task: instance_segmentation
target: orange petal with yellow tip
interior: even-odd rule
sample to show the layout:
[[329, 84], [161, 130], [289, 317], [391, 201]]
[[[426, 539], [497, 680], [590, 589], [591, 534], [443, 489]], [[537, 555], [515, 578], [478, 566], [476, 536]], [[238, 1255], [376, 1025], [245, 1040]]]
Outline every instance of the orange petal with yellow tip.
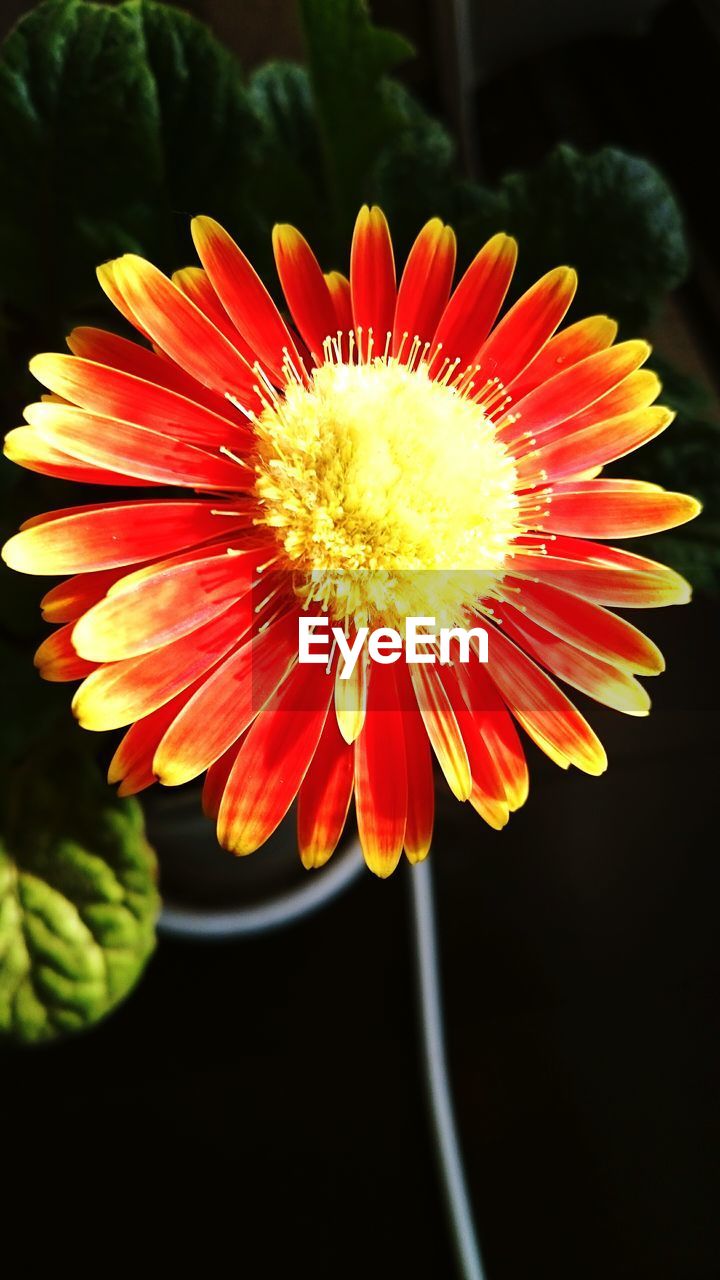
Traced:
[[43, 619], [53, 623], [62, 623], [75, 620], [85, 611], [104, 597], [108, 589], [127, 572], [126, 566], [110, 570], [95, 572], [85, 572], [64, 580], [49, 590], [41, 600], [41, 608]]
[[240, 749], [247, 735], [247, 730], [239, 738], [232, 742], [223, 755], [208, 768], [203, 785], [202, 796], [202, 804], [203, 812], [210, 820], [217, 822], [220, 806], [227, 781]]
[[79, 654], [91, 661], [113, 662], [142, 655], [189, 633], [223, 612], [234, 601], [242, 597], [250, 587], [257, 562], [256, 553], [230, 555], [224, 552], [203, 558], [121, 579], [103, 600], [96, 604], [74, 624], [73, 642]]
[[557, 587], [595, 603], [611, 607], [646, 608], [688, 603], [692, 591], [686, 580], [673, 570], [652, 560], [607, 545], [554, 534], [546, 556], [523, 556], [521, 552], [514, 554], [512, 572], [520, 570], [535, 581]]
[[509, 817], [509, 808], [506, 798], [503, 779], [483, 738], [481, 730], [482, 718], [473, 713], [463, 698], [455, 669], [440, 666], [439, 674], [458, 724], [467, 753], [472, 781], [469, 799], [473, 806], [493, 829], [500, 830], [506, 825]]
[[164, 387], [121, 371], [70, 355], [47, 353], [35, 357], [30, 363], [30, 372], [43, 384], [81, 408], [158, 431], [184, 441], [207, 447], [228, 446], [239, 452], [245, 451], [253, 438], [246, 423], [241, 418], [235, 425], [201, 405]]
[[483, 378], [497, 377], [505, 387], [522, 372], [555, 331], [571, 304], [577, 285], [576, 272], [568, 267], [559, 267], [546, 274], [514, 304], [475, 354], [474, 361], [480, 365], [479, 388]]
[[35, 654], [34, 663], [43, 679], [52, 682], [60, 682], [83, 679], [96, 670], [96, 665], [79, 657], [74, 648], [71, 638], [73, 626], [69, 623], [55, 631], [42, 642]]
[[601, 743], [587, 722], [553, 681], [520, 649], [497, 628], [493, 628], [489, 637], [489, 654], [488, 673], [515, 717], [536, 743], [548, 756], [563, 767], [574, 765], [588, 774], [599, 776], [607, 767], [607, 759]]
[[213, 324], [231, 343], [252, 366], [258, 356], [234, 324], [222, 305], [205, 270], [197, 267], [189, 266], [172, 273], [172, 283], [178, 288], [210, 319]]
[[164, 356], [137, 343], [100, 329], [80, 326], [72, 330], [66, 339], [68, 347], [73, 355], [120, 370], [169, 389], [207, 407], [220, 416], [225, 416], [233, 426], [238, 420], [238, 410], [222, 395], [218, 395]]
[[291, 669], [297, 657], [297, 612], [292, 612], [261, 631], [230, 654], [204, 682], [184, 708], [159, 744], [153, 767], [165, 785], [178, 785], [196, 777], [217, 760], [250, 725]]
[[314, 253], [301, 233], [288, 224], [277, 224], [272, 231], [273, 250], [279, 278], [292, 318], [317, 364], [324, 363], [324, 345], [326, 338], [335, 336], [337, 328], [335, 310], [327, 283]]
[[346, 337], [353, 326], [350, 281], [340, 271], [331, 271], [324, 276], [334, 309], [335, 321], [335, 332], [339, 331]]
[[[513, 424], [512, 432], [517, 433], [518, 426], [538, 436], [538, 444], [542, 444], [546, 431], [587, 408], [638, 368], [650, 354], [650, 346], [642, 341], [628, 341], [588, 356], [546, 381], [519, 400], [514, 396], [511, 408], [513, 415], [518, 415], [519, 421]], [[567, 428], [572, 431], [572, 422]]]
[[[393, 251], [388, 224], [382, 211], [376, 206], [370, 208], [366, 205], [362, 207], [356, 221], [351, 247], [350, 278], [354, 325], [358, 335], [358, 345], [362, 359], [367, 359], [369, 354], [382, 355], [385, 350], [388, 334], [392, 335], [396, 298], [396, 283]], [[372, 345], [368, 339], [372, 329]]]
[[432, 352], [441, 351], [432, 361], [431, 370], [437, 376], [442, 369], [445, 360], [458, 361], [460, 370], [474, 362], [479, 348], [489, 333], [505, 298], [514, 270], [517, 258], [517, 242], [501, 232], [491, 238], [479, 252], [454, 290], [442, 314], [432, 340]]
[[402, 712], [407, 782], [407, 815], [403, 847], [408, 860], [413, 864], [423, 860], [430, 851], [434, 822], [435, 792], [432, 757], [429, 741], [410, 679], [408, 666], [401, 662], [395, 667], [395, 671]]
[[370, 672], [367, 713], [364, 726], [355, 746], [355, 804], [360, 842], [367, 865], [378, 877], [385, 878], [395, 869], [401, 856], [406, 826], [408, 791], [402, 712], [393, 668], [373, 663]]
[[524, 371], [507, 386], [515, 401], [522, 398], [542, 383], [587, 357], [611, 346], [615, 339], [618, 327], [616, 322], [604, 315], [595, 315], [573, 323], [555, 334], [545, 345]]
[[201, 216], [193, 219], [191, 226], [194, 243], [207, 274], [223, 306], [246, 342], [280, 383], [285, 380], [283, 369], [286, 351], [299, 369], [299, 356], [291, 334], [267, 290], [247, 258], [229, 234], [212, 218]]
[[111, 760], [108, 772], [108, 781], [112, 784], [119, 783], [118, 794], [123, 796], [137, 793], [158, 781], [151, 764], [158, 743], [169, 726], [197, 689], [199, 682], [195, 683], [155, 711], [135, 722], [123, 737]]
[[252, 595], [248, 592], [243, 599], [220, 616], [184, 636], [144, 655], [102, 665], [85, 679], [73, 698], [73, 711], [82, 728], [97, 731], [119, 728], [147, 715], [181, 692], [217, 663], [249, 630], [254, 620]]
[[505, 584], [510, 593], [509, 603], [517, 602], [529, 619], [578, 648], [593, 656], [633, 674], [656, 675], [664, 670], [664, 660], [657, 646], [631, 623], [600, 606], [561, 588], [563, 576], [559, 571], [555, 585], [506, 577]]
[[663, 386], [654, 371], [642, 367], [631, 373], [616, 386], [599, 398], [584, 410], [574, 415], [568, 424], [568, 429], [576, 431], [633, 411], [646, 408], [655, 402]]
[[14, 463], [36, 473], [74, 482], [125, 487], [145, 487], [154, 482], [129, 476], [107, 469], [84, 463], [52, 445], [30, 426], [21, 426], [10, 431], [5, 438], [3, 452]]
[[394, 318], [392, 354], [406, 360], [413, 347], [415, 337], [420, 338], [421, 348], [432, 340], [449, 297], [456, 262], [456, 238], [451, 228], [445, 226], [439, 218], [432, 218], [421, 230], [410, 251], [399, 286]]
[[50, 513], [42, 523], [27, 527], [8, 541], [3, 552], [6, 562], [13, 568], [23, 572], [43, 575], [74, 574], [89, 570], [109, 569], [146, 560], [150, 548], [156, 557], [204, 542], [242, 526], [242, 521], [236, 517], [223, 518], [213, 514], [214, 504], [208, 501], [165, 501], [117, 503], [90, 507], [70, 513], [65, 511]]
[[110, 278], [139, 325], [163, 352], [199, 381], [221, 396], [233, 395], [242, 403], [245, 393], [251, 393], [258, 376], [240, 353], [193, 302], [152, 264], [132, 253], [98, 269], [98, 279], [107, 293]]
[[540, 664], [572, 687], [601, 703], [623, 713], [636, 716], [646, 716], [650, 708], [650, 700], [646, 691], [633, 676], [613, 665], [578, 649], [542, 628], [509, 605], [497, 606], [495, 611], [502, 620], [505, 634], [515, 641]]
[[[352, 744], [358, 737], [362, 729], [366, 715], [368, 680], [368, 659], [364, 648], [352, 671], [347, 679], [341, 679], [339, 666], [336, 672], [335, 681], [335, 712], [339, 730], [342, 736], [348, 744]], [[348, 639], [349, 644], [354, 643], [355, 636], [352, 631]]]
[[690, 496], [641, 485], [635, 487], [631, 481], [623, 482], [596, 480], [570, 487], [554, 486], [547, 514], [539, 523], [540, 528], [568, 535], [586, 538], [625, 538], [655, 533], [676, 527], [694, 518], [701, 510], [700, 502]]
[[50, 444], [86, 464], [114, 470], [137, 479], [197, 489], [232, 490], [247, 487], [248, 469], [227, 457], [215, 455], [161, 432], [67, 405], [36, 403], [26, 407], [25, 415], [37, 434]]
[[559, 433], [550, 444], [542, 444], [543, 436], [539, 437], [538, 445], [515, 461], [519, 487], [525, 487], [540, 483], [553, 482], [598, 464], [604, 465], [634, 451], [664, 431], [675, 418], [674, 412], [661, 406], [653, 406], [646, 409], [634, 411], [577, 431], [569, 429]]
[[443, 773], [454, 795], [463, 801], [469, 798], [473, 786], [468, 755], [456, 717], [441, 679], [433, 666], [415, 664], [410, 667], [411, 677], [421, 715], [432, 746]]
[[524, 752], [511, 717], [496, 687], [487, 675], [483, 666], [474, 662], [470, 664], [458, 664], [456, 671], [459, 684], [465, 700], [472, 712], [484, 742], [494, 762], [503, 783], [506, 803], [511, 813], [526, 803], [529, 787], [529, 774]]
[[331, 710], [327, 716], [320, 740], [298, 794], [297, 826], [299, 851], [304, 866], [309, 869], [322, 867], [333, 853], [342, 835], [352, 794], [354, 771], [354, 749], [343, 738], [339, 731], [336, 717]]
[[218, 813], [217, 832], [219, 843], [238, 856], [252, 853], [266, 841], [282, 820], [296, 796], [319, 742], [328, 712], [332, 691], [332, 675], [317, 666], [298, 665], [276, 691], [253, 723], [230, 771]]

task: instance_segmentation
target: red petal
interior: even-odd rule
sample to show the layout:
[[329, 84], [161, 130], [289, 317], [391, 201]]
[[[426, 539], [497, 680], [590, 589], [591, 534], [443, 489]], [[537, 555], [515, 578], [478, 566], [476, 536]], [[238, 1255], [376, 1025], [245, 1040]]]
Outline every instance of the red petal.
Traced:
[[572, 302], [577, 282], [576, 272], [566, 267], [559, 267], [548, 273], [520, 298], [505, 316], [474, 356], [485, 377], [498, 377], [505, 387], [522, 372], [556, 329]]
[[416, 336], [422, 344], [431, 343], [449, 297], [455, 267], [456, 243], [454, 232], [437, 218], [433, 218], [421, 230], [409, 254], [399, 286], [393, 326], [393, 355], [398, 356], [402, 349], [402, 359], [406, 360]]
[[154, 266], [136, 255], [128, 254], [98, 269], [99, 281], [106, 291], [109, 272], [128, 306], [142, 328], [168, 356], [200, 382], [222, 396], [231, 395], [243, 402], [246, 393], [251, 393], [258, 377], [239, 352], [196, 306]]
[[279, 825], [296, 796], [318, 744], [327, 717], [332, 690], [332, 675], [316, 666], [298, 665], [280, 686], [252, 725], [230, 772], [219, 810], [217, 832], [220, 843], [237, 855], [249, 854], [261, 846]]
[[297, 656], [297, 613], [293, 612], [258, 634], [230, 655], [204, 683], [184, 709], [161, 742], [153, 766], [161, 780], [168, 785], [176, 785], [196, 777], [217, 760], [248, 727], [289, 672]]
[[396, 868], [402, 852], [407, 814], [407, 778], [403, 729], [403, 717], [392, 667], [375, 664], [371, 666], [365, 724], [355, 746], [355, 803], [360, 841], [367, 865], [378, 876], [385, 878]]
[[34, 662], [44, 680], [60, 682], [83, 679], [96, 669], [96, 664], [88, 662], [78, 656], [70, 639], [73, 627], [71, 623], [55, 631], [43, 641], [35, 653]]
[[541, 483], [552, 482], [599, 464], [603, 465], [624, 456], [645, 444], [667, 428], [675, 416], [672, 411], [661, 406], [656, 406], [638, 411], [634, 411], [577, 431], [572, 430], [573, 422], [551, 443], [543, 446], [541, 435], [539, 445], [515, 462], [519, 486], [523, 487]]
[[454, 795], [462, 802], [471, 796], [472, 779], [467, 752], [457, 720], [444, 686], [434, 666], [417, 664], [410, 667], [410, 673], [420, 712], [430, 741], [444, 775]]
[[395, 270], [392, 245], [388, 224], [381, 210], [376, 205], [370, 208], [366, 205], [361, 209], [356, 221], [351, 250], [350, 278], [354, 323], [358, 336], [358, 346], [363, 360], [370, 355], [369, 332], [372, 329], [372, 353], [379, 356], [384, 352], [388, 334], [392, 334], [396, 297]]
[[28, 406], [24, 412], [37, 434], [54, 446], [85, 463], [119, 471], [127, 475], [157, 483], [212, 490], [234, 490], [247, 487], [249, 471], [228, 458], [216, 456], [160, 432], [62, 404], [37, 403]]
[[324, 341], [336, 333], [335, 309], [327, 283], [315, 255], [304, 237], [293, 227], [287, 224], [278, 224], [273, 228], [272, 239], [274, 255], [279, 278], [292, 318], [306, 343], [316, 364], [324, 363]]
[[221, 549], [219, 553], [208, 551], [206, 558], [150, 570], [146, 569], [122, 579], [111, 588], [106, 598], [95, 605], [74, 625], [73, 642], [78, 652], [90, 661], [111, 662], [141, 655], [181, 637], [198, 628], [218, 615], [247, 592], [255, 575], [258, 562], [258, 550], [234, 554]]
[[21, 426], [10, 431], [5, 438], [3, 451], [10, 460], [23, 467], [36, 473], [78, 483], [104, 484], [122, 487], [147, 487], [154, 481], [143, 480], [91, 465], [84, 464], [50, 444], [29, 426]]
[[246, 450], [253, 437], [248, 427], [239, 422], [234, 424], [174, 391], [116, 369], [69, 355], [48, 353], [34, 357], [30, 364], [30, 371], [41, 383], [76, 405], [99, 414], [152, 429], [180, 440], [208, 447], [227, 445], [237, 451]]
[[354, 750], [342, 737], [338, 728], [336, 716], [331, 712], [327, 717], [319, 743], [299, 791], [297, 821], [300, 856], [305, 868], [318, 868], [327, 862], [340, 840], [346, 819], [353, 788]]
[[286, 350], [299, 370], [300, 359], [291, 334], [262, 282], [248, 260], [227, 232], [211, 218], [203, 217], [193, 219], [192, 232], [195, 245], [204, 267], [223, 306], [246, 341], [262, 362], [281, 383], [285, 381], [283, 367]]
[[22, 572], [46, 575], [79, 573], [84, 571], [109, 569], [147, 560], [149, 550], [157, 557], [202, 543], [247, 525], [247, 518], [213, 514], [223, 508], [208, 501], [174, 501], [166, 499], [158, 502], [127, 502], [82, 508], [73, 514], [63, 511], [47, 513], [44, 521], [26, 528], [8, 541], [3, 553], [7, 563], [13, 568]]
[[539, 436], [541, 444], [544, 439], [542, 433], [580, 412], [599, 399], [636, 369], [650, 355], [650, 347], [643, 341], [629, 341], [591, 355], [552, 377], [519, 400], [513, 395], [512, 413], [519, 416], [519, 423], [513, 423], [513, 435], [519, 426]]
[[432, 364], [437, 374], [441, 368], [443, 359], [458, 360], [461, 368], [475, 362], [479, 349], [490, 331], [506, 295], [514, 270], [517, 257], [517, 242], [503, 233], [495, 236], [481, 249], [455, 289], [443, 313], [433, 338], [433, 351], [440, 344], [443, 356]]
[[593, 480], [584, 484], [575, 484], [571, 487], [558, 486], [553, 489], [547, 515], [537, 527], [568, 535], [589, 538], [624, 538], [655, 533], [683, 524], [696, 516], [701, 509], [700, 504], [693, 498], [686, 495], [643, 486], [635, 487], [632, 482], [622, 482], [625, 487], [621, 488], [618, 481]]
[[583, 319], [568, 326], [551, 338], [525, 370], [507, 387], [515, 400], [519, 400], [547, 380], [596, 352], [604, 350], [611, 346], [615, 339], [618, 327], [616, 322], [603, 315], [598, 315]]

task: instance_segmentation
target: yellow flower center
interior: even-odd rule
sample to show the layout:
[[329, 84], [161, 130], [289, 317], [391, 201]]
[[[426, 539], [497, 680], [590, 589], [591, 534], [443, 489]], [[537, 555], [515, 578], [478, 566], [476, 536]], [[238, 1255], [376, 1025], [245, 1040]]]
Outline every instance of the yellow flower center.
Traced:
[[391, 359], [377, 358], [365, 364], [327, 363], [313, 371], [309, 384], [289, 381], [282, 397], [268, 406], [256, 421], [258, 444], [256, 491], [262, 508], [262, 522], [275, 529], [297, 592], [308, 609], [317, 603], [337, 619], [351, 619], [359, 625], [395, 622], [408, 616], [432, 616], [442, 625], [458, 625], [466, 607], [493, 590], [518, 529], [515, 469], [483, 407], [463, 392], [463, 382], [432, 381], [424, 363], [413, 369]]

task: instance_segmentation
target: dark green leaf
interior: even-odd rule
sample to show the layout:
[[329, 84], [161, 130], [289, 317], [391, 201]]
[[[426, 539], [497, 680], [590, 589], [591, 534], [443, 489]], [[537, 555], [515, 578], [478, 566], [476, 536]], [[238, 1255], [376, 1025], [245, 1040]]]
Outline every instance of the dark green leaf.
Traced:
[[365, 0], [300, 0], [307, 45], [309, 66], [328, 163], [335, 220], [339, 234], [349, 236], [358, 208], [368, 197], [368, 180], [379, 155], [399, 126], [395, 105], [384, 89], [386, 73], [412, 54], [412, 48], [401, 36], [373, 26]]
[[158, 904], [155, 857], [145, 838], [140, 805], [134, 800], [120, 800], [109, 790], [92, 763], [79, 752], [64, 750], [40, 759], [11, 776], [4, 799], [0, 843], [0, 1031], [22, 1042], [44, 1041], [88, 1027], [110, 1012], [131, 991], [153, 951]]
[[664, 179], [649, 162], [609, 147], [587, 157], [562, 144], [532, 173], [507, 175], [495, 193], [465, 187], [462, 197], [467, 209], [459, 229], [476, 243], [501, 229], [516, 236], [520, 245], [518, 285], [526, 286], [548, 269], [566, 262], [579, 270], [582, 313], [606, 312], [632, 331], [642, 330], [663, 298], [683, 280], [689, 264], [680, 211]]

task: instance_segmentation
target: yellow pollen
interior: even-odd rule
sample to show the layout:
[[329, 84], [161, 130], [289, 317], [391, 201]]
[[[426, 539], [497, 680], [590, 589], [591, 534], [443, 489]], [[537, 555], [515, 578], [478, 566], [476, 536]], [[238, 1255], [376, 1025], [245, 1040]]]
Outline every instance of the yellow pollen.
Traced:
[[314, 370], [307, 384], [289, 379], [282, 398], [269, 405], [257, 419], [256, 490], [264, 524], [274, 528], [295, 588], [307, 608], [318, 604], [334, 618], [359, 625], [395, 624], [408, 616], [431, 616], [441, 625], [457, 625], [480, 597], [492, 595], [520, 525], [514, 465], [481, 404], [471, 399], [461, 370], [456, 382], [432, 381], [424, 360], [412, 369], [384, 356], [362, 364], [327, 363]]

